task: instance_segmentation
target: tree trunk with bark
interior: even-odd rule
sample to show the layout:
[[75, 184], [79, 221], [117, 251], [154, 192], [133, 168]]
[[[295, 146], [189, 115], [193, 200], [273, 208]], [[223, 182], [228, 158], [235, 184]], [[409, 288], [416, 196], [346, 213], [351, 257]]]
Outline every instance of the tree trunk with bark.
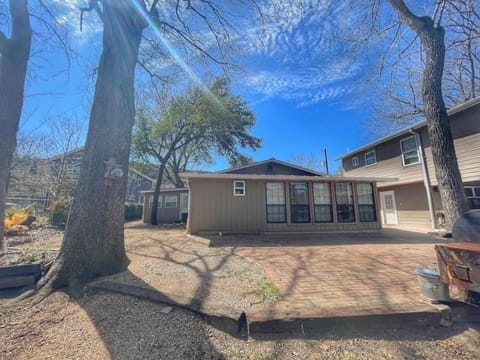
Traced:
[[11, 17], [12, 30], [10, 40], [0, 30], [0, 152], [0, 254], [3, 250], [5, 205], [7, 196], [7, 192], [10, 170], [13, 156], [16, 146], [16, 138], [23, 106], [25, 80], [30, 51], [32, 32], [31, 30], [27, 0], [10, 0], [9, 5]]
[[153, 225], [158, 225], [158, 206], [161, 186], [162, 180], [163, 182], [163, 177], [167, 163], [169, 156], [170, 158], [170, 153], [168, 153], [164, 158], [164, 160], [160, 162], [160, 166], [158, 172], [153, 196], [152, 203], [150, 222]]
[[[124, 243], [124, 210], [126, 194], [128, 165], [132, 129], [134, 121], [134, 75], [141, 37], [145, 25], [132, 2], [127, 0], [103, 0], [103, 50], [100, 61], [84, 154], [77, 186], [75, 191], [60, 253], [52, 267], [46, 281], [51, 281], [52, 288], [59, 288], [67, 285], [74, 289], [78, 286], [97, 276], [111, 274], [124, 270], [128, 264]], [[110, 177], [106, 176], [106, 172], [113, 169]], [[137, 1], [143, 6], [143, 1]]]
[[444, 211], [447, 229], [451, 229], [455, 220], [468, 209], [468, 205], [464, 190], [456, 156], [451, 128], [442, 93], [442, 80], [445, 58], [445, 48], [444, 39], [445, 31], [440, 25], [436, 25], [430, 17], [418, 17], [410, 11], [402, 0], [389, 0], [390, 4], [399, 15], [401, 20], [417, 33], [422, 43], [426, 58], [423, 76], [422, 92], [427, 128], [431, 143], [432, 155], [435, 167], [437, 181]]

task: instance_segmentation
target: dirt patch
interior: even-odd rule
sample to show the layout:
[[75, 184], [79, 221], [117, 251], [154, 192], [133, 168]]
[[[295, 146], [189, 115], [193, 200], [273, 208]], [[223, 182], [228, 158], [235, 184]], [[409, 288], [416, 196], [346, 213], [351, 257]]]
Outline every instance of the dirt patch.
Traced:
[[38, 263], [45, 264], [50, 262], [56, 257], [62, 241], [63, 231], [57, 228], [45, 227], [29, 230], [24, 233], [6, 236], [6, 250], [3, 255], [0, 255], [0, 266], [6, 266], [24, 263]]

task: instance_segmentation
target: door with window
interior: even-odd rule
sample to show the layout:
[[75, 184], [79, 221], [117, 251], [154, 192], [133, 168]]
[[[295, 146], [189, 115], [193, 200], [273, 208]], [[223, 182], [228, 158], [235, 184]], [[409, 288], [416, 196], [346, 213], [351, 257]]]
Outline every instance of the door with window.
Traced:
[[383, 192], [380, 192], [382, 220], [383, 225], [398, 225], [398, 220], [396, 206], [395, 202], [394, 191], [387, 191]]

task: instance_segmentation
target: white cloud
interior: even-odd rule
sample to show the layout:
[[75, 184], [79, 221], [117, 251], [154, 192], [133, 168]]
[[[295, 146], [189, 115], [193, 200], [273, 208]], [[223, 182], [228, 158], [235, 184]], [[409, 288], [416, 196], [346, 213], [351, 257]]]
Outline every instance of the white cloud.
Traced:
[[298, 106], [305, 106], [326, 100], [338, 98], [349, 94], [353, 89], [352, 81], [359, 77], [362, 72], [362, 64], [355, 59], [350, 43], [343, 38], [355, 29], [351, 29], [354, 17], [347, 2], [320, 0], [286, 2], [279, 0], [263, 10], [271, 17], [271, 21], [261, 28], [251, 29], [244, 40], [248, 45], [248, 51], [256, 58], [261, 57], [262, 61], [257, 67], [257, 72], [246, 77], [246, 85], [265, 98], [278, 97], [297, 102]]

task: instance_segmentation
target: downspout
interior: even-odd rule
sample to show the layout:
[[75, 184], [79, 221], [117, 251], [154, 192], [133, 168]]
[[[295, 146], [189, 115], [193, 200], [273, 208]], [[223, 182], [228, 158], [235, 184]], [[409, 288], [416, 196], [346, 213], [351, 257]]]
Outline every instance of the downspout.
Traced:
[[191, 214], [190, 209], [191, 199], [190, 180], [190, 178], [186, 178], [186, 183], [188, 191], [188, 202], [187, 215], [187, 219], [186, 230], [187, 234], [191, 234], [190, 227]]
[[437, 229], [436, 228], [435, 219], [435, 215], [433, 207], [433, 203], [431, 195], [430, 186], [430, 182], [426, 165], [426, 161], [423, 150], [421, 139], [418, 133], [410, 129], [409, 132], [415, 136], [417, 141], [417, 146], [418, 146], [417, 150], [421, 159], [421, 163], [424, 183], [424, 185], [426, 192], [428, 205], [431, 224], [433, 230]]

